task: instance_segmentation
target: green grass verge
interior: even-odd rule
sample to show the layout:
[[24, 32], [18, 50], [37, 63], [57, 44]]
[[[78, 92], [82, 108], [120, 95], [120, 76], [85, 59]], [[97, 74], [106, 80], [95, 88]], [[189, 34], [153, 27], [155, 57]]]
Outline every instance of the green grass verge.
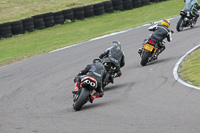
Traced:
[[67, 46], [85, 41], [96, 37], [115, 32], [139, 26], [143, 24], [149, 23], [151, 21], [156, 21], [161, 19], [173, 17], [179, 15], [180, 10], [184, 7], [184, 2], [181, 0], [170, 0], [168, 1], [155, 4], [155, 3], [148, 6], [145, 6], [131, 10], [122, 12], [118, 11], [111, 14], [107, 14], [100, 16], [88, 19], [81, 21], [77, 21], [74, 23], [67, 23], [63, 25], [58, 25], [54, 27], [42, 30], [37, 30], [34, 32], [25, 34], [20, 36], [16, 36], [11, 38], [5, 39], [0, 40], [0, 66], [10, 63], [27, 58], [33, 56], [51, 51], [55, 49]]
[[180, 74], [181, 72], [181, 77], [190, 82], [194, 85], [200, 87], [200, 49], [197, 50], [187, 57], [185, 61], [181, 64], [181, 68], [179, 70]]

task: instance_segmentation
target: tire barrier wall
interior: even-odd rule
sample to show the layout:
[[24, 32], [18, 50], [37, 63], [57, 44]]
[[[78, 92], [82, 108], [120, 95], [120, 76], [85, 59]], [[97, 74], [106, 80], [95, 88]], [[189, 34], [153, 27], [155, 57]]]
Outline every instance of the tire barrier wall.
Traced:
[[155, 3], [160, 2], [160, 0], [150, 0], [150, 2], [154, 2]]
[[11, 30], [13, 35], [17, 35], [24, 34], [24, 32], [22, 20], [17, 21], [11, 22]]
[[22, 20], [23, 26], [24, 31], [27, 32], [25, 31], [30, 32], [36, 31], [35, 30], [35, 28], [33, 18], [31, 17], [32, 18], [27, 18]]
[[142, 5], [149, 5], [150, 4], [150, 0], [142, 0]]
[[103, 15], [105, 12], [104, 7], [104, 3], [97, 3], [99, 4], [95, 4], [93, 5], [94, 9], [94, 12], [95, 16]]
[[132, 0], [123, 0], [123, 6], [124, 10], [129, 10], [133, 9], [133, 5]]
[[106, 13], [113, 13], [115, 9], [116, 10], [122, 11], [127, 10], [131, 10], [131, 9], [140, 7], [144, 5], [149, 5], [151, 1], [152, 2], [156, 2], [155, 3], [163, 1], [168, 1], [166, 0], [110, 0], [91, 5], [87, 5], [83, 7], [75, 7], [77, 8], [68, 9], [56, 12], [51, 12], [43, 14], [37, 15], [31, 17], [16, 21], [4, 23], [0, 24], [0, 39], [3, 38], [8, 38], [13, 36], [14, 35], [20, 35], [25, 33], [26, 32], [32, 32], [36, 30], [34, 29], [43, 29], [47, 28], [52, 27], [58, 24], [64, 24], [65, 22], [66, 21], [75, 22], [76, 18], [78, 20], [83, 20], [86, 18], [102, 15]]
[[35, 15], [37, 16], [32, 16], [34, 22], [35, 28], [36, 29], [40, 29], [40, 30], [45, 28], [45, 23], [44, 22], [43, 15]]
[[71, 20], [69, 21], [74, 22], [75, 21], [74, 16], [73, 10], [71, 9], [65, 9], [67, 10], [63, 10], [64, 20], [66, 21], [67, 20]]
[[113, 5], [112, 1], [104, 1], [106, 2], [102, 2], [104, 3], [104, 7], [105, 13], [113, 13], [114, 11]]
[[43, 14], [44, 23], [46, 28], [52, 27], [55, 26], [54, 14], [51, 12], [49, 13]]
[[87, 18], [94, 17], [95, 16], [94, 11], [93, 5], [87, 5], [89, 6], [85, 6], [84, 9], [84, 17]]
[[54, 19], [55, 24], [62, 24], [60, 25], [64, 24], [64, 20], [65, 22], [64, 18], [63, 11], [57, 11], [59, 12], [55, 12], [53, 13]]

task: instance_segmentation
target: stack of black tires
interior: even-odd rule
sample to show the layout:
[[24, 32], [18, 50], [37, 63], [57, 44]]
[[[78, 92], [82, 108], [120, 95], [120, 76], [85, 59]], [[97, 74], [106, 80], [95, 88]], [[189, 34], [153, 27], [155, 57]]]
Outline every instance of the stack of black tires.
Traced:
[[86, 18], [90, 18], [96, 16], [102, 15], [106, 13], [112, 13], [116, 10], [122, 11], [127, 10], [131, 10], [131, 9], [140, 7], [144, 5], [149, 5], [151, 1], [152, 2], [156, 2], [165, 1], [167, 0], [110, 0], [91, 5], [83, 6], [85, 7], [78, 7], [55, 12], [51, 12], [43, 14], [37, 15], [17, 21], [0, 24], [0, 39], [3, 38], [8, 38], [13, 36], [14, 35], [19, 35], [23, 34], [27, 32], [32, 32], [36, 30], [37, 29], [41, 30], [47, 28], [52, 27], [59, 24], [63, 25], [66, 21], [75, 22], [75, 20], [83, 20]]

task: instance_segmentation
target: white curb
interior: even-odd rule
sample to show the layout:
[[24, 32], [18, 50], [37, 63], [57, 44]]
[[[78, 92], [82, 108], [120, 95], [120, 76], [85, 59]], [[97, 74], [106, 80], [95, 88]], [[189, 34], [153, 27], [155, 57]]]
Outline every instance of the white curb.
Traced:
[[192, 52], [197, 49], [200, 48], [200, 44], [198, 45], [189, 51], [183, 56], [182, 56], [176, 64], [173, 70], [173, 74], [175, 79], [176, 80], [180, 83], [188, 87], [200, 90], [200, 87], [195, 86], [188, 83], [184, 81], [179, 77], [178, 70], [182, 61]]

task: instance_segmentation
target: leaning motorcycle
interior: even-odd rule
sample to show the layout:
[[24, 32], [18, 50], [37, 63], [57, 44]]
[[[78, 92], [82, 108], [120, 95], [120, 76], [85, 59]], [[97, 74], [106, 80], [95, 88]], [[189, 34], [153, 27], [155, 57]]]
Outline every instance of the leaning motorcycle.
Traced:
[[143, 46], [141, 53], [140, 51], [141, 61], [141, 65], [144, 66], [149, 62], [150, 62], [157, 59], [158, 58], [154, 58], [155, 55], [158, 49], [157, 43], [154, 41], [150, 39], [149, 40], [145, 40], [143, 43], [144, 48]]
[[194, 19], [194, 15], [193, 17], [190, 10], [182, 10], [180, 13], [181, 16], [178, 22], [176, 27], [177, 31], [182, 31], [184, 27], [192, 27], [190, 28], [194, 27], [197, 21], [197, 19]]
[[97, 94], [95, 90], [97, 87], [97, 83], [96, 79], [93, 78], [89, 76], [85, 76], [87, 77], [82, 78], [80, 88], [80, 90], [75, 93], [73, 93], [73, 103], [74, 101], [73, 106], [74, 110], [78, 111], [81, 110], [82, 106], [88, 102], [89, 100], [92, 104], [92, 102], [94, 98], [98, 98], [99, 96], [98, 92]]

